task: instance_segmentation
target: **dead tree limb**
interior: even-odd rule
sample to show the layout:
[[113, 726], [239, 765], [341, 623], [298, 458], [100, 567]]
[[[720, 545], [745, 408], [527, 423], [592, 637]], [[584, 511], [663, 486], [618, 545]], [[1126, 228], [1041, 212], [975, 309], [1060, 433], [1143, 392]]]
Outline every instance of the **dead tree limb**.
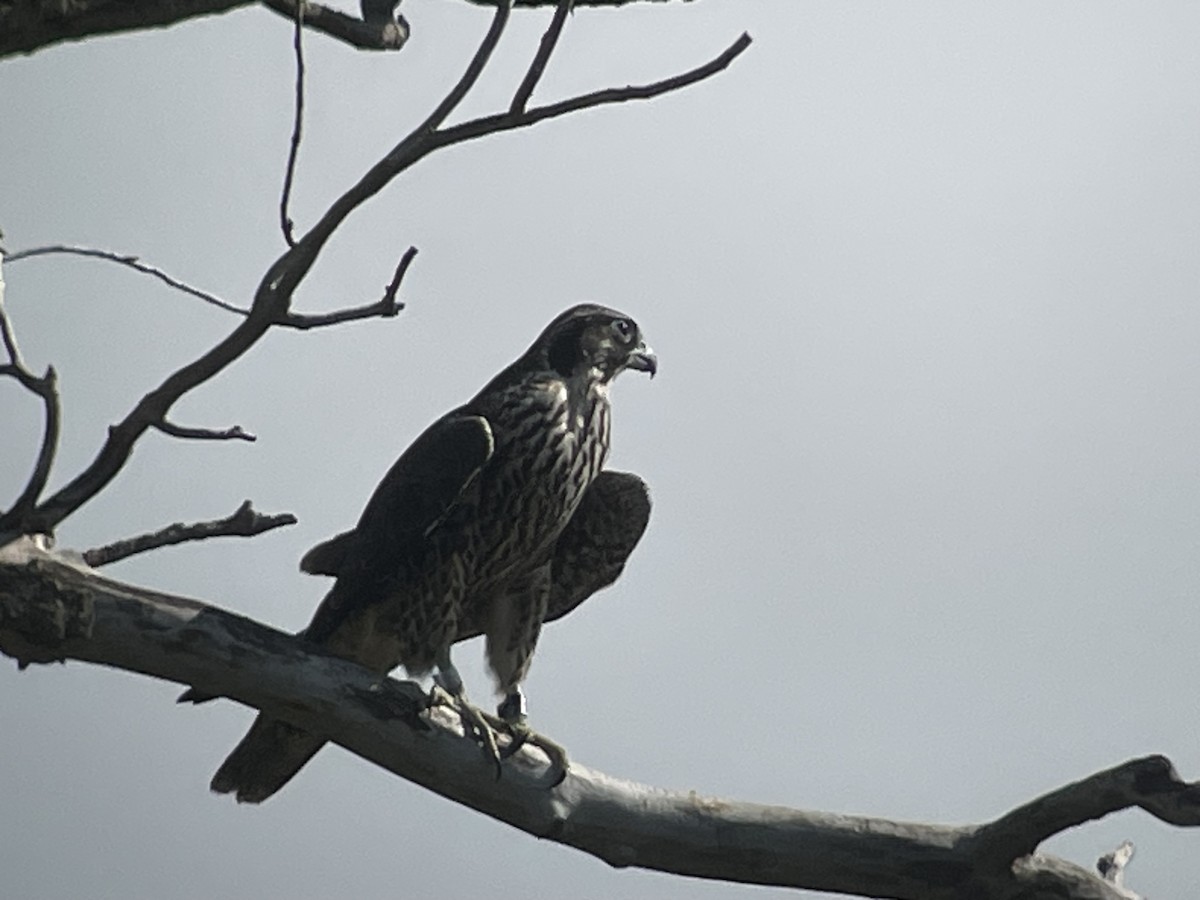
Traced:
[[1161, 820], [1182, 827], [1200, 826], [1200, 783], [1183, 783], [1166, 757], [1153, 756], [1130, 761], [1075, 782], [982, 825], [942, 826], [759, 805], [646, 787], [574, 765], [557, 789], [546, 786], [547, 762], [538, 750], [523, 749], [507, 765], [500, 781], [475, 744], [461, 733], [458, 716], [444, 707], [428, 708], [427, 695], [416, 683], [379, 678], [360, 666], [315, 651], [293, 637], [203, 603], [119, 583], [24, 539], [0, 551], [0, 649], [23, 665], [71, 659], [106, 665], [195, 687], [200, 693], [228, 697], [319, 734], [399, 776], [538, 837], [575, 847], [618, 867], [632, 866], [712, 879], [914, 900], [1030, 900], [1034, 898], [1124, 900], [1130, 896], [1118, 885], [1072, 863], [1036, 853], [1037, 845], [1056, 832], [1121, 809], [1138, 807]]

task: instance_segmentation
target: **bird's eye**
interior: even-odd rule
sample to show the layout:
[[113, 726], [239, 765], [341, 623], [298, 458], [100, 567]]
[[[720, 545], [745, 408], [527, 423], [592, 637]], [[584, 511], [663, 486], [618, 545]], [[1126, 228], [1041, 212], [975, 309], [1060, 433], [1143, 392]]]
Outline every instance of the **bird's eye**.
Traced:
[[611, 326], [613, 331], [624, 341], [628, 341], [634, 333], [634, 325], [628, 319], [614, 319]]

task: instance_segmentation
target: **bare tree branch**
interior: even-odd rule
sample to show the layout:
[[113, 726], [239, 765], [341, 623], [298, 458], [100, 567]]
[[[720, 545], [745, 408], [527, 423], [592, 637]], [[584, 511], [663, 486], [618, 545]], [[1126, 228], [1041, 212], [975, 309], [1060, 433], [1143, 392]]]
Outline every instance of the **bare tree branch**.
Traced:
[[296, 524], [297, 518], [289, 513], [265, 515], [254, 510], [250, 500], [246, 500], [233, 514], [222, 519], [188, 524], [176, 523], [155, 531], [87, 550], [82, 555], [84, 562], [93, 567], [99, 567], [127, 558], [136, 554], [175, 544], [221, 536], [254, 536], [280, 527]]
[[439, 130], [435, 136], [436, 146], [426, 148], [425, 152], [485, 135], [527, 126], [583, 109], [614, 103], [653, 98], [695, 83], [720, 72], [750, 46], [752, 40], [748, 34], [743, 34], [721, 54], [709, 62], [681, 75], [644, 85], [605, 89], [532, 109], [516, 115], [508, 113], [482, 117]]
[[1019, 807], [986, 826], [979, 836], [999, 865], [1005, 865], [1015, 858], [1032, 853], [1042, 841], [1057, 833], [1110, 813], [1136, 805], [1162, 821], [1179, 826], [1191, 826], [1200, 822], [1200, 782], [1181, 789], [1182, 783], [1169, 761], [1163, 757], [1153, 756], [1105, 771], [1065, 786]]
[[158, 430], [166, 435], [185, 439], [208, 440], [241, 440], [254, 443], [257, 439], [255, 435], [245, 431], [238, 425], [219, 430], [177, 425], [164, 418], [152, 425]]
[[301, 140], [304, 103], [304, 85], [305, 71], [302, 40], [304, 3], [297, 3], [294, 20], [295, 24], [293, 45], [296, 64], [294, 114], [294, 120], [280, 204], [280, 223], [285, 242], [290, 247], [295, 245], [293, 233], [293, 222], [289, 215], [288, 210], [298, 153]]
[[[29, 539], [0, 550], [0, 649], [23, 664], [76, 658], [193, 686], [199, 694], [227, 696], [317, 733], [404, 778], [539, 837], [578, 848], [616, 866], [633, 866], [712, 879], [915, 900], [1048, 900], [1129, 900], [1117, 886], [1070, 862], [1023, 851], [1047, 837], [1048, 818], [1026, 814], [1031, 809], [1070, 809], [1052, 818], [1062, 826], [1136, 806], [1173, 825], [1200, 827], [1200, 783], [1184, 783], [1164, 757], [1136, 759], [1077, 782], [983, 826], [942, 826], [758, 805], [652, 788], [608, 776], [574, 762], [561, 786], [549, 789], [547, 761], [540, 751], [524, 748], [507, 762], [499, 782], [475, 743], [462, 735], [458, 716], [445, 707], [429, 709], [426, 694], [414, 683], [385, 679], [344, 660], [320, 653], [295, 638], [205, 604], [116, 582], [41, 549]], [[1028, 829], [1020, 841], [1010, 837], [1021, 828]]]
[[49, 245], [5, 254], [9, 263], [36, 257], [57, 254], [65, 254], [100, 259], [116, 263], [154, 277], [171, 287], [190, 295], [218, 308], [244, 316], [248, 314], [246, 310], [177, 279], [158, 268], [143, 262], [136, 256], [93, 248], [62, 245]]
[[280, 325], [302, 330], [312, 329], [360, 319], [373, 317], [390, 318], [397, 316], [404, 307], [403, 303], [398, 302], [397, 295], [403, 279], [418, 251], [416, 247], [410, 246], [400, 259], [391, 282], [386, 287], [384, 293], [380, 300], [374, 303], [322, 314], [302, 314], [289, 312], [279, 321]]
[[554, 15], [540, 42], [538, 50], [514, 96], [509, 110], [510, 114], [519, 114], [525, 111], [528, 102], [556, 46], [568, 16], [574, 5], [574, 0], [559, 0]]
[[480, 77], [501, 37], [511, 12], [513, 0], [501, 0], [496, 6], [496, 10], [490, 26], [461, 78], [425, 121], [415, 129], [405, 140], [420, 139], [440, 126], [448, 115], [458, 106]]
[[44, 407], [44, 426], [42, 439], [33, 470], [25, 487], [8, 512], [0, 516], [0, 546], [4, 543], [3, 535], [29, 531], [27, 518], [35, 508], [48, 480], [57, 448], [61, 423], [60, 401], [57, 389], [57, 376], [53, 366], [48, 366], [45, 374], [39, 379], [25, 365], [4, 302], [5, 285], [2, 268], [3, 254], [0, 254], [0, 338], [10, 362], [0, 365], [0, 375], [14, 378], [25, 388], [42, 399]]
[[476, 119], [444, 128], [440, 126], [478, 79], [503, 30], [511, 0], [499, 5], [490, 28], [460, 80], [430, 116], [401, 141], [353, 186], [337, 199], [311, 229], [270, 268], [260, 288], [260, 293], [271, 287], [281, 293], [289, 293], [306, 276], [324, 244], [350, 213], [385, 187], [394, 178], [437, 149], [492, 134], [523, 127], [585, 108], [636, 99], [648, 99], [696, 83], [721, 71], [750, 46], [751, 38], [744, 33], [726, 50], [708, 63], [680, 75], [647, 85], [607, 89], [515, 114], [508, 112]]

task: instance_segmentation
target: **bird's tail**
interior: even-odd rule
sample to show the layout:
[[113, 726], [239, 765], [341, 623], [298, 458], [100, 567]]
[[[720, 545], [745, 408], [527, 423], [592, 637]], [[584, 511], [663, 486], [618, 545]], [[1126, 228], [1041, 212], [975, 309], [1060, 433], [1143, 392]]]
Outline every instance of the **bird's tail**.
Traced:
[[283, 721], [260, 714], [242, 740], [229, 755], [213, 777], [209, 787], [216, 793], [235, 793], [238, 802], [260, 803], [281, 789], [324, 744], [324, 740]]

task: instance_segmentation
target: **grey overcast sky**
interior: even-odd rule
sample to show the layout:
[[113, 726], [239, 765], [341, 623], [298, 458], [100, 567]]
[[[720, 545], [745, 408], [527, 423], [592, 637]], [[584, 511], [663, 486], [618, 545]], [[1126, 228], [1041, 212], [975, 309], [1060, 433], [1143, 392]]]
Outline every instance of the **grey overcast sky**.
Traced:
[[[748, 29], [755, 45], [719, 78], [649, 103], [599, 109], [430, 156], [348, 221], [299, 295], [308, 312], [374, 300], [406, 245], [419, 246], [400, 319], [277, 335], [177, 407], [179, 422], [253, 430], [257, 444], [184, 443], [148, 434], [119, 480], [61, 528], [60, 544], [81, 549], [174, 521], [224, 516], [247, 496], [263, 511], [294, 511], [301, 524], [259, 538], [177, 547], [112, 567], [114, 577], [211, 601], [286, 629], [302, 627], [326, 586], [295, 567], [309, 545], [351, 524], [389, 463], [431, 419], [467, 398], [569, 303], [602, 301], [636, 316], [661, 358], [660, 377], [617, 383], [613, 466], [640, 472], [655, 491], [652, 524], [621, 582], [545, 633], [528, 685], [533, 722], [591, 767], [656, 785], [816, 809], [950, 823], [985, 820], [1054, 787], [1139, 754], [1166, 752], [1187, 778], [1200, 778], [1200, 398], [1200, 5], [1193, 2], [788, 2], [708, 0], [576, 12], [538, 98], [663, 77], [704, 61]], [[652, 900], [785, 896], [784, 892], [618, 870], [461, 809], [331, 747], [261, 809], [209, 794], [208, 778], [252, 717], [232, 702], [176, 707], [177, 686], [78, 664], [18, 670], [0, 666], [0, 878], [10, 898], [393, 898], [419, 895]], [[61, 46], [0, 64], [0, 222], [9, 249], [66, 241], [129, 252], [241, 304], [282, 246], [275, 219], [294, 90], [289, 26], [269, 11], [252, 8], [164, 30]], [[55, 485], [75, 474], [137, 397], [231, 328], [233, 318], [115, 265], [53, 257], [6, 265], [7, 301], [31, 365], [58, 367], [67, 414]], [[293, 214], [302, 229], [443, 96], [487, 26], [490, 13], [460, 0], [408, 0], [412, 40], [400, 54], [360, 54], [315, 34], [307, 37], [309, 100]], [[1086, 865], [1127, 837], [1139, 846], [1129, 884], [1157, 900], [1195, 896], [1200, 837], [1128, 812], [1058, 837], [1047, 848]], [[11, 499], [27, 477], [39, 429], [38, 406], [10, 382], [0, 384], [0, 495]], [[493, 66], [461, 114], [494, 111], [511, 93], [550, 13], [518, 11]], [[456, 652], [475, 699], [490, 697], [475, 643]]]

